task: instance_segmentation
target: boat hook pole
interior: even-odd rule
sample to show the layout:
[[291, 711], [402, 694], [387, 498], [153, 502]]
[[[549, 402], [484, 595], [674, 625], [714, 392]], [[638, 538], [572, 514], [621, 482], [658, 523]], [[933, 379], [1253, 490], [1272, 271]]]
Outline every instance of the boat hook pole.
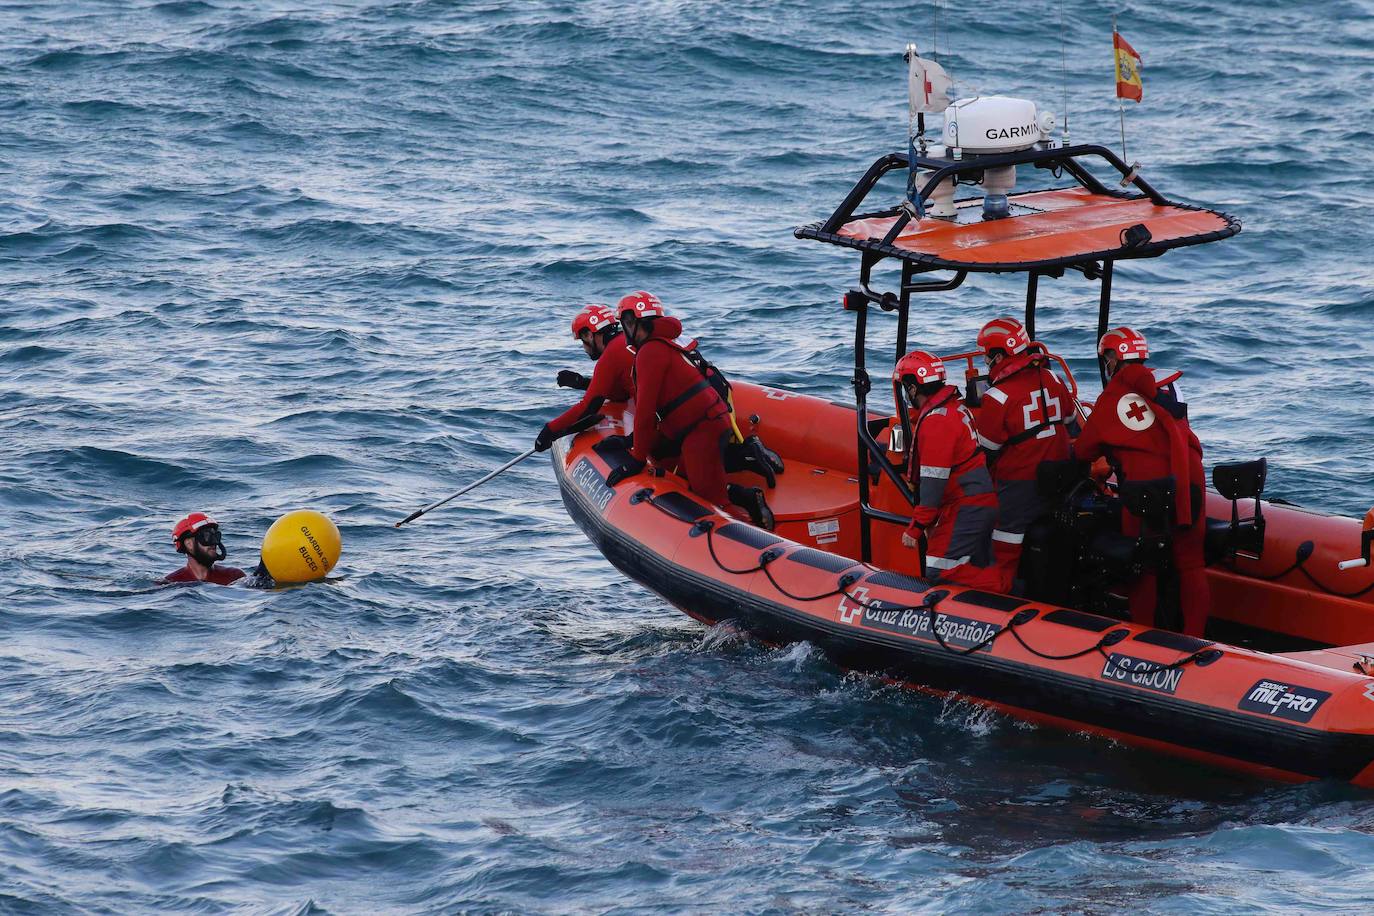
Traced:
[[[532, 447], [479, 479], [442, 500], [414, 512], [393, 526], [398, 528], [442, 506], [489, 481], [535, 454], [537, 449]], [[572, 435], [591, 427], [602, 420], [602, 415], [593, 414], [583, 418], [567, 430], [563, 435]]]

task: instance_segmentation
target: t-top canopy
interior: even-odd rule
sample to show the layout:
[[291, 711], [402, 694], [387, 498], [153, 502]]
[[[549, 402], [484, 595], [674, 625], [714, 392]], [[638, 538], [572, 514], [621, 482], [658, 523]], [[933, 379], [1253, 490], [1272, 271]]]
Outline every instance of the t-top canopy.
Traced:
[[[920, 199], [925, 204], [932, 188], [952, 175], [971, 180], [983, 169], [1029, 163], [1066, 172], [1078, 180], [1080, 187], [1010, 194], [1010, 216], [987, 220], [981, 217], [981, 199], [958, 201], [954, 220], [927, 217], [910, 205], [855, 216], [853, 212], [886, 172], [909, 166], [906, 155], [894, 154], [876, 162], [828, 221], [797, 228], [796, 235], [919, 263], [924, 267], [986, 272], [1013, 271], [1088, 264], [1094, 261], [1154, 257], [1170, 249], [1224, 239], [1240, 231], [1240, 221], [1228, 214], [1169, 201], [1131, 171], [1110, 151], [1096, 145], [1027, 151], [975, 160], [918, 159], [918, 177], [930, 176]], [[1131, 195], [1103, 185], [1076, 160], [1089, 155], [1103, 157], [1145, 193]]]

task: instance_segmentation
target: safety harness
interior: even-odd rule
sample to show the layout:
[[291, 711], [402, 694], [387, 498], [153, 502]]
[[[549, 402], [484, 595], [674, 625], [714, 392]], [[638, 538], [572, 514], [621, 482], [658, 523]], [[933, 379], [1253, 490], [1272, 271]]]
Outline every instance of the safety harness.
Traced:
[[[639, 350], [651, 342], [664, 344], [675, 351], [701, 375], [701, 379], [664, 405], [656, 412], [660, 423], [666, 422], [669, 416], [699, 394], [709, 388], [715, 391], [727, 408], [734, 443], [742, 443], [744, 439], [736, 423], [732, 395], [732, 386], [723, 373], [700, 353], [696, 339], [684, 346], [660, 336], [646, 340], [640, 345]], [[684, 438], [697, 424], [694, 423], [685, 430], [680, 438]]]
[[[1048, 419], [1011, 436], [1004, 441], [999, 448], [988, 453], [989, 460], [993, 461], [1011, 447], [1034, 438], [1046, 430], [1052, 429], [1057, 426], [1067, 426], [1076, 415], [1075, 404], [1070, 404], [1070, 409], [1065, 415], [1053, 420]], [[989, 390], [996, 388], [1003, 382], [1031, 369], [1036, 369], [1042, 404], [1047, 405], [1049, 401], [1049, 396], [1045, 386], [1044, 375], [1046, 369], [1043, 355], [1038, 355], [1022, 367], [990, 384]]]
[[[959, 391], [955, 386], [947, 385], [944, 399], [933, 404], [919, 416], [912, 430], [912, 459], [909, 469], [914, 470], [920, 467], [919, 460], [919, 431], [922, 424], [936, 411], [944, 407], [951, 401], [959, 400]], [[951, 467], [949, 476], [951, 480], [956, 479], [959, 474], [979, 456], [980, 450], [975, 443], [970, 454], [965, 458], [958, 461]], [[913, 481], [919, 481], [919, 471], [910, 475]]]

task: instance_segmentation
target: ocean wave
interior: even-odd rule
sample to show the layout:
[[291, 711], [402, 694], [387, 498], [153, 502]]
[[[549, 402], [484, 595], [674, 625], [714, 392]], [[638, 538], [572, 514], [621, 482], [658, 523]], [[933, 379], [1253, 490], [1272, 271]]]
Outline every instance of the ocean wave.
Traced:
[[[858, 272], [851, 254], [792, 237], [793, 226], [827, 216], [877, 156], [902, 148], [907, 121], [901, 44], [932, 48], [930, 10], [893, 29], [837, 0], [805, 4], [389, 2], [282, 7], [200, 0], [114, 5], [79, 0], [7, 10], [0, 157], [9, 195], [0, 212], [0, 624], [6, 782], [0, 790], [1, 910], [332, 912], [684, 909], [723, 911], [1175, 909], [1358, 909], [1368, 895], [1369, 799], [1344, 786], [1279, 786], [1057, 730], [842, 671], [811, 645], [760, 646], [728, 623], [707, 629], [624, 577], [568, 520], [542, 455], [398, 531], [393, 523], [527, 450], [542, 423], [577, 397], [553, 384], [557, 369], [590, 369], [566, 325], [573, 309], [644, 287], [658, 293], [730, 375], [848, 400], [853, 320], [837, 303]], [[1124, 111], [1130, 155], [1166, 195], [1234, 211], [1246, 228], [1236, 239], [1117, 266], [1113, 319], [1145, 328], [1162, 365], [1176, 367], [1209, 458], [1270, 456], [1270, 491], [1325, 511], [1367, 510], [1371, 345], [1350, 328], [1374, 310], [1361, 191], [1371, 131], [1348, 117], [1370, 88], [1368, 13], [1358, 0], [1340, 0], [1319, 16], [1295, 0], [1254, 12], [1189, 0], [1117, 17], [1145, 59], [1146, 102]], [[1072, 114], [1074, 140], [1120, 146], [1120, 118], [1100, 53], [1110, 26], [1093, 7], [1045, 3], [941, 10], [939, 57], [966, 91], [1026, 94]], [[223, 523], [230, 564], [251, 566], [269, 524], [301, 504], [327, 510], [344, 533], [343, 561], [327, 582], [272, 590], [154, 585], [181, 562], [167, 535], [177, 517], [204, 508]], [[1024, 284], [980, 275], [953, 293], [919, 297], [910, 340], [964, 350], [989, 314], [1022, 308]], [[1073, 275], [1041, 281], [1041, 333], [1095, 390], [1096, 286]], [[874, 310], [870, 373], [885, 372], [895, 323]], [[1240, 58], [1197, 53], [1220, 34], [1244, 38]], [[897, 272], [882, 262], [873, 285], [890, 289]], [[898, 175], [874, 199], [901, 193]]]

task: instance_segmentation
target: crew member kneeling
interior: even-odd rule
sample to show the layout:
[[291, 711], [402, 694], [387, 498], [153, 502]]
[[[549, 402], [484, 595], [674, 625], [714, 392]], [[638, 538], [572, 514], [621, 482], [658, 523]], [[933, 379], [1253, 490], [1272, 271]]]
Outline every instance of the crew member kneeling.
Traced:
[[[1175, 513], [1170, 541], [1173, 565], [1177, 573], [1184, 634], [1203, 636], [1211, 599], [1205, 572], [1205, 481], [1201, 444], [1187, 421], [1187, 406], [1179, 401], [1173, 383], [1182, 373], [1153, 370], [1144, 364], [1149, 350], [1143, 334], [1124, 326], [1107, 332], [1099, 342], [1099, 352], [1110, 379], [1073, 447], [1073, 456], [1087, 462], [1104, 455], [1121, 480], [1142, 481], [1172, 478], [1175, 485]], [[1158, 589], [1156, 573], [1147, 571], [1132, 588], [1129, 597], [1134, 622], [1154, 626]], [[1128, 514], [1123, 517], [1123, 533], [1133, 536], [1140, 532], [1140, 520]]]
[[216, 566], [217, 561], [225, 559], [226, 555], [218, 523], [204, 513], [196, 512], [186, 516], [175, 525], [172, 535], [173, 544], [177, 552], [187, 556], [186, 564], [161, 579], [158, 584], [209, 582], [213, 584], [228, 585], [245, 577], [244, 571], [235, 567]]
[[675, 342], [683, 330], [680, 320], [667, 316], [658, 298], [642, 290], [620, 299], [618, 312], [627, 341], [634, 350], [633, 370], [635, 415], [630, 461], [613, 471], [607, 481], [610, 486], [644, 469], [663, 437], [680, 443], [681, 466], [691, 491], [724, 508], [732, 504], [745, 508], [752, 523], [771, 530], [774, 520], [761, 489], [727, 484], [723, 451], [734, 435], [726, 402], [688, 356], [686, 348]]
[[931, 353], [915, 350], [898, 360], [893, 373], [894, 390], [916, 414], [911, 420], [912, 441], [907, 474], [918, 495], [910, 525], [901, 537], [904, 547], [918, 549], [922, 537], [926, 539], [922, 573], [957, 584], [996, 587], [998, 571], [991, 566], [990, 536], [996, 519], [996, 501], [983, 453], [975, 438], [973, 417], [962, 402], [958, 388], [947, 384], [944, 363]]
[[596, 412], [604, 401], [618, 402], [628, 400], [633, 394], [632, 370], [633, 356], [617, 322], [616, 313], [604, 304], [588, 304], [572, 320], [572, 337], [581, 343], [589, 359], [596, 363], [590, 379], [570, 370], [559, 371], [557, 379], [559, 386], [585, 390], [581, 400], [542, 428], [535, 441], [535, 448], [541, 452], [546, 450], [577, 421]]
[[1049, 359], [1042, 344], [1031, 342], [1021, 321], [1006, 316], [986, 323], [977, 339], [989, 368], [989, 387], [982, 397], [976, 416], [977, 442], [986, 450], [988, 465], [996, 487], [998, 522], [992, 533], [992, 553], [999, 575], [998, 591], [1010, 591], [1018, 568], [1025, 533], [1032, 523], [1049, 510], [1041, 498], [1037, 484], [1037, 469], [1042, 462], [1068, 459], [1070, 452], [1070, 429], [1078, 431], [1078, 404], [1064, 383], [1049, 368]]

